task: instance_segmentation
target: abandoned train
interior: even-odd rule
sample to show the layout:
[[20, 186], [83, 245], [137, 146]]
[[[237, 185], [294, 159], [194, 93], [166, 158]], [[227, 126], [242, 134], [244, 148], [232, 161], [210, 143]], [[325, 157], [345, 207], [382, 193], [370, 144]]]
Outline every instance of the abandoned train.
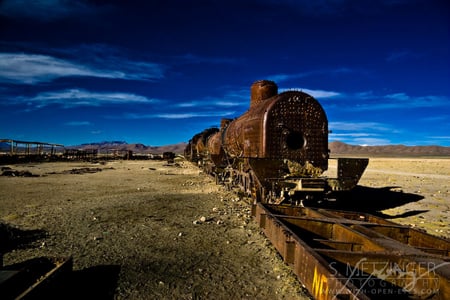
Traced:
[[185, 156], [188, 160], [198, 163], [207, 173], [215, 175], [217, 181], [231, 188], [237, 187], [257, 202], [302, 205], [305, 200], [320, 200], [335, 191], [350, 190], [356, 186], [368, 163], [368, 158], [337, 158], [337, 178], [329, 178], [322, 175], [328, 168], [329, 153], [328, 144], [328, 121], [324, 110], [318, 101], [310, 95], [300, 91], [289, 91], [278, 93], [278, 87], [275, 82], [267, 80], [255, 81], [251, 87], [250, 107], [248, 111], [236, 119], [222, 119], [220, 128], [209, 128], [194, 136], [189, 142], [185, 150]]

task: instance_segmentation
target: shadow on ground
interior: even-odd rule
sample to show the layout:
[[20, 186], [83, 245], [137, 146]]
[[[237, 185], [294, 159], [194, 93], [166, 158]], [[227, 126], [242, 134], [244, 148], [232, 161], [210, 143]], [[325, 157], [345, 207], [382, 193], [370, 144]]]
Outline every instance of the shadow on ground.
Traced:
[[[120, 271], [120, 266], [116, 265], [100, 265], [87, 268], [82, 270], [72, 271], [72, 262], [70, 258], [68, 262], [63, 269], [60, 265], [59, 261], [66, 261], [65, 258], [34, 257], [20, 262], [8, 265], [3, 265], [3, 255], [9, 252], [19, 249], [39, 247], [38, 240], [46, 237], [47, 233], [42, 230], [24, 230], [0, 222], [0, 299], [14, 299], [22, 293], [32, 286], [36, 285], [26, 298], [32, 299], [113, 299], [117, 284]], [[39, 281], [39, 285], [35, 284]]]
[[389, 219], [402, 218], [417, 215], [428, 211], [426, 210], [416, 210], [410, 211], [394, 216], [383, 214], [381, 211], [397, 207], [410, 203], [416, 202], [424, 198], [423, 196], [417, 194], [401, 192], [399, 186], [390, 186], [378, 188], [374, 188], [362, 186], [358, 186], [349, 192], [342, 192], [333, 196], [334, 200], [323, 201], [317, 207], [341, 210], [346, 210], [372, 214], [378, 216]]
[[0, 254], [6, 253], [16, 249], [21, 249], [29, 247], [34, 247], [36, 241], [43, 238], [47, 236], [47, 233], [43, 230], [23, 230], [9, 225], [4, 223], [0, 223]]
[[120, 265], [99, 265], [88, 268], [82, 270], [74, 271], [70, 274], [65, 290], [64, 299], [97, 299], [101, 300], [114, 299], [115, 289], [116, 291], [120, 270]]

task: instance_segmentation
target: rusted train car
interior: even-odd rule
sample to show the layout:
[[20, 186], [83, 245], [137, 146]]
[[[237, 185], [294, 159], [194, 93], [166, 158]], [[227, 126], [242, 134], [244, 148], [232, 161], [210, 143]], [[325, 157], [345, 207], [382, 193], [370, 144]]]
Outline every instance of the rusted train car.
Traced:
[[323, 177], [323, 173], [328, 169], [329, 152], [328, 145], [328, 122], [326, 114], [320, 103], [313, 97], [301, 91], [289, 91], [278, 93], [278, 87], [275, 82], [267, 80], [255, 81], [251, 87], [250, 109], [237, 119], [222, 119], [220, 129], [210, 128], [194, 136], [189, 142], [185, 150], [185, 155], [188, 160], [196, 162], [208, 172], [216, 176], [217, 181], [225, 184], [230, 187], [238, 187], [257, 202], [276, 203], [288, 203], [302, 205], [304, 200], [321, 199], [331, 192], [349, 190], [356, 186], [368, 163], [368, 158], [338, 158], [336, 178]]

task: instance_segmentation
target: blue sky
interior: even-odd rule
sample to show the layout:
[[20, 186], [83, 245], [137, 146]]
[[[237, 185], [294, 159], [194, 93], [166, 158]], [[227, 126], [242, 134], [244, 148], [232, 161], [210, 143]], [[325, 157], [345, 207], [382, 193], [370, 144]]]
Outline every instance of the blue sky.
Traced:
[[385, 145], [390, 144], [450, 146], [450, 59], [449, 50], [450, 4], [443, 0], [322, 0], [312, 1], [290, 0], [117, 1], [95, 0], [2, 0], [0, 4], [0, 109], [1, 113], [0, 138], [48, 142], [69, 145], [110, 140], [118, 140], [155, 146], [186, 142], [196, 133], [210, 126], [218, 126], [222, 117], [232, 118], [240, 115], [249, 108], [250, 86], [255, 80], [268, 79], [276, 81], [280, 90], [299, 89], [314, 95], [324, 107], [329, 118], [330, 141], [340, 141], [357, 145]]

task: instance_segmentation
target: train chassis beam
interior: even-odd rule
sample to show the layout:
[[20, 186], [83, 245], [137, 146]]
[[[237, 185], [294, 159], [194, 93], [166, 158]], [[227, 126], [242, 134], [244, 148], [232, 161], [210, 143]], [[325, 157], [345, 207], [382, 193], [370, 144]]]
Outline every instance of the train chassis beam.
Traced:
[[253, 213], [260, 227], [284, 259], [315, 299], [385, 299], [389, 298], [424, 299], [450, 299], [450, 241], [364, 213], [348, 212], [257, 203], [253, 208]]

